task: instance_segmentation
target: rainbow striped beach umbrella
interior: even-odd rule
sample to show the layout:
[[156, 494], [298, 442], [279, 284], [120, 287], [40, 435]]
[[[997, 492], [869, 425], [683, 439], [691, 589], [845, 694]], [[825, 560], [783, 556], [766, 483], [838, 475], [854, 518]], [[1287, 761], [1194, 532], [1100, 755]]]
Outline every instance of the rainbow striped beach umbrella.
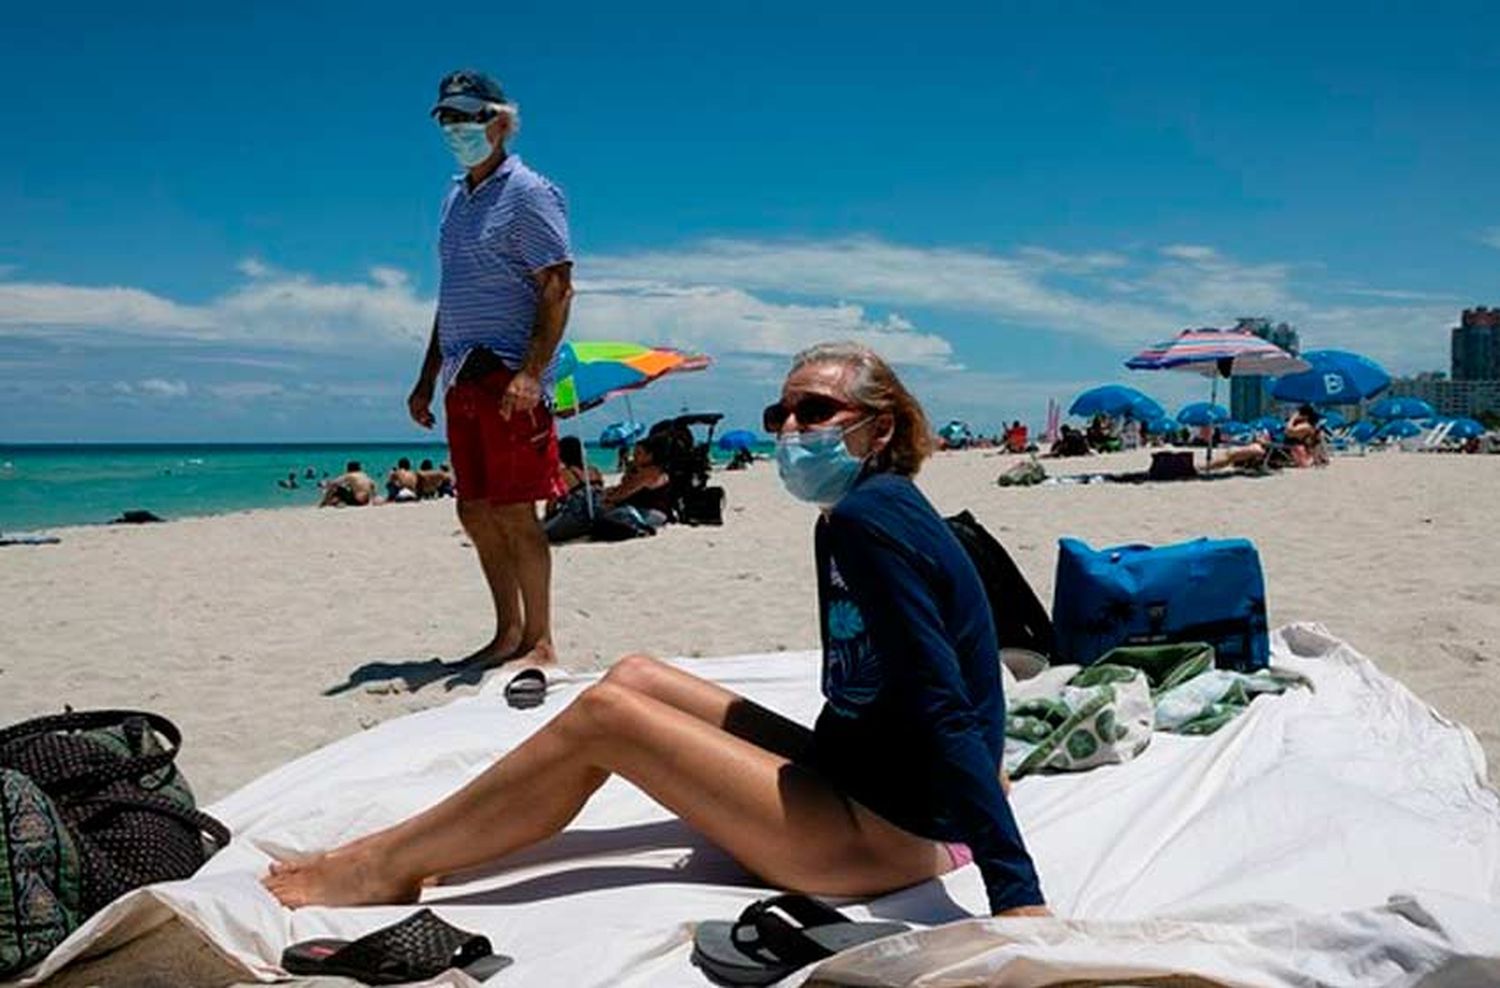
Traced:
[[1267, 341], [1249, 333], [1211, 328], [1183, 330], [1175, 339], [1154, 344], [1126, 362], [1128, 368], [1138, 370], [1183, 370], [1214, 378], [1250, 375], [1277, 376], [1307, 370], [1308, 363]]
[[[1308, 363], [1267, 341], [1247, 332], [1209, 328], [1186, 329], [1171, 340], [1154, 344], [1126, 361], [1127, 368], [1138, 370], [1175, 370], [1196, 373], [1212, 379], [1210, 403], [1216, 401], [1218, 378], [1255, 375], [1278, 376], [1308, 370]], [[1211, 460], [1213, 443], [1210, 438], [1207, 455]]]
[[555, 414], [561, 418], [570, 417], [593, 408], [615, 396], [639, 389], [667, 374], [707, 369], [711, 361], [706, 355], [689, 353], [672, 348], [622, 342], [598, 341], [577, 341], [563, 344], [558, 351], [554, 395]]

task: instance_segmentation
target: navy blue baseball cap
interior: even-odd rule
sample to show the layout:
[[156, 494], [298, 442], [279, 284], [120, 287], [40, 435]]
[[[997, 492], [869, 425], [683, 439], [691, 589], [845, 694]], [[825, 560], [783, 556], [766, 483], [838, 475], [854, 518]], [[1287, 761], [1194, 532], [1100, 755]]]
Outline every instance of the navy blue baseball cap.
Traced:
[[441, 110], [447, 109], [474, 115], [495, 104], [508, 102], [499, 82], [487, 74], [474, 70], [459, 70], [446, 75], [439, 84], [439, 99], [430, 112], [434, 114]]

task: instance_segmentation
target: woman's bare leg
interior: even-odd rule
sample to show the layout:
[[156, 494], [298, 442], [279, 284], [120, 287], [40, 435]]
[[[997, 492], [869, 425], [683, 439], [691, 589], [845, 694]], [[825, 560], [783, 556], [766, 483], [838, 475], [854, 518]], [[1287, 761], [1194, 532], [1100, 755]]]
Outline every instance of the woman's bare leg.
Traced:
[[768, 882], [788, 889], [830, 895], [873, 894], [908, 885], [947, 871], [952, 866], [940, 846], [899, 829], [833, 790], [825, 781], [781, 756], [651, 696], [607, 680], [590, 688], [543, 729], [457, 793], [402, 824], [303, 862], [274, 866], [266, 885], [285, 905], [344, 905], [415, 900], [425, 879], [497, 860], [559, 832], [611, 773], [626, 778]]

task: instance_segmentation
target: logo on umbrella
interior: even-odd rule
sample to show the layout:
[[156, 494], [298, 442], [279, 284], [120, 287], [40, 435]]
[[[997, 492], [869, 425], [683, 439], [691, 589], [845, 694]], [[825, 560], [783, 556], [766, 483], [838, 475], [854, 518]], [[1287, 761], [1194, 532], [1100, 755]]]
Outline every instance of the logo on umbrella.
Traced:
[[1344, 389], [1344, 383], [1341, 375], [1334, 373], [1328, 373], [1324, 375], [1324, 385], [1326, 393], [1330, 396], [1340, 394]]

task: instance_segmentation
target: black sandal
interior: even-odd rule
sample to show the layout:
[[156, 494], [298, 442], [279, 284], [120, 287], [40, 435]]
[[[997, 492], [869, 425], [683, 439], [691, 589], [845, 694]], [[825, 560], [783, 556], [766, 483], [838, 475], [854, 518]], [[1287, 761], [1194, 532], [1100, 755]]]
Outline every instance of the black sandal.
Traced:
[[459, 968], [481, 982], [513, 962], [511, 957], [494, 954], [488, 938], [456, 928], [425, 908], [402, 920], [353, 941], [327, 938], [307, 940], [287, 947], [282, 956], [281, 965], [289, 974], [348, 977], [369, 985], [387, 985], [428, 980], [452, 968]]
[[783, 894], [751, 904], [735, 922], [709, 921], [697, 924], [691, 960], [716, 984], [731, 986], [760, 986], [774, 984], [800, 968], [855, 946], [910, 930], [906, 924], [894, 922], [854, 922], [834, 908], [809, 897], [796, 894]]

